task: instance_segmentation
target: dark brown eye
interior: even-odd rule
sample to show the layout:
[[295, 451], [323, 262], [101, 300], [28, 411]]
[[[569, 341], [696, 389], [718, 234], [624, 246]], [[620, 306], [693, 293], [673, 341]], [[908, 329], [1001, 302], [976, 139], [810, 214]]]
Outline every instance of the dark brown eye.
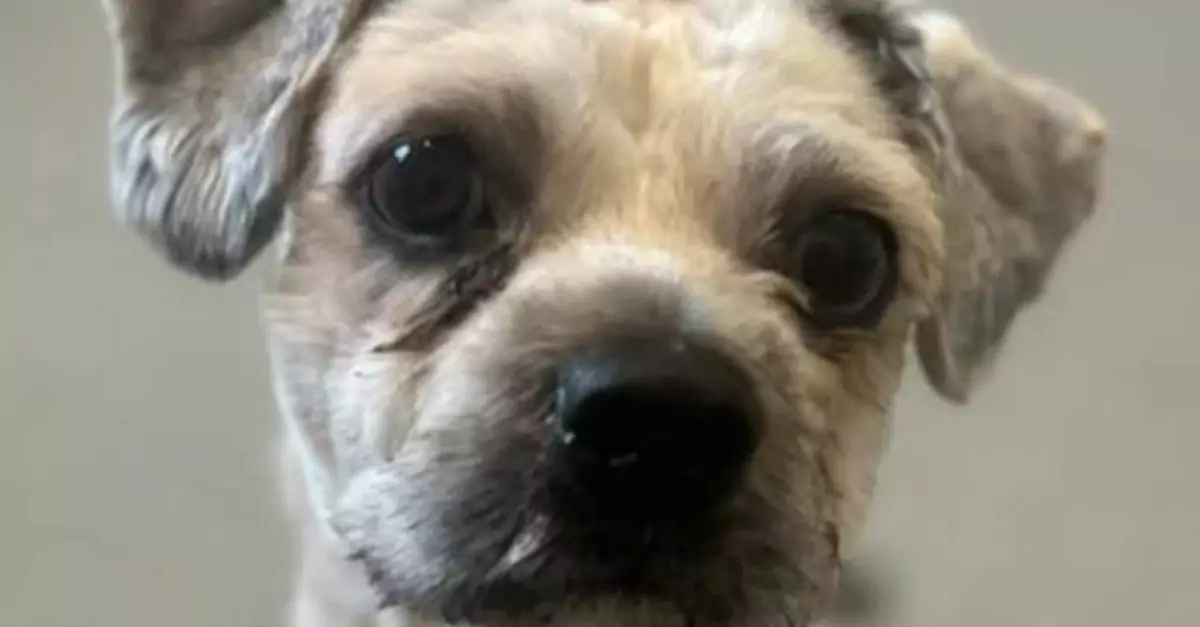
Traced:
[[366, 209], [389, 234], [404, 238], [439, 239], [451, 236], [473, 225], [484, 213], [484, 193], [481, 173], [470, 147], [463, 139], [449, 134], [396, 142], [375, 162], [363, 181]]
[[868, 212], [856, 210], [830, 210], [817, 213], [805, 223], [793, 250], [794, 271], [808, 298], [808, 314], [819, 325], [837, 327], [866, 327], [876, 323], [894, 294], [898, 282], [897, 245], [894, 231], [880, 218]]

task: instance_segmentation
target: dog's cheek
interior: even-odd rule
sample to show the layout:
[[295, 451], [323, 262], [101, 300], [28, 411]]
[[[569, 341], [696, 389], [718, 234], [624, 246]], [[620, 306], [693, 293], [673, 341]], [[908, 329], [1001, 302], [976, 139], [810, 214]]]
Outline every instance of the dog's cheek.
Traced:
[[367, 245], [349, 207], [327, 193], [317, 190], [303, 194], [281, 239], [281, 258], [263, 302], [275, 349], [272, 359], [283, 395], [294, 400], [284, 407], [290, 421], [300, 423], [309, 439], [329, 450], [325, 458], [330, 471], [343, 479], [368, 466], [385, 462], [401, 447], [415, 419], [416, 391], [421, 383], [425, 354], [396, 350], [392, 346], [436, 295], [443, 278], [438, 271], [419, 271], [403, 268], [385, 251]]
[[366, 467], [379, 464], [393, 452], [407, 431], [411, 394], [407, 394], [415, 367], [409, 365], [410, 356], [372, 351], [372, 337], [340, 315], [343, 310], [330, 304], [329, 293], [313, 289], [314, 282], [296, 283], [298, 272], [290, 268], [261, 301], [269, 343], [273, 385], [287, 429], [289, 445], [301, 455], [311, 489], [322, 503], [335, 497], [345, 479]]
[[[839, 350], [830, 355], [818, 349], [790, 313], [767, 303], [760, 310], [775, 313], [774, 317], [752, 321], [741, 317], [742, 323], [733, 327], [739, 345], [747, 347], [751, 361], [759, 371], [764, 391], [772, 397], [776, 408], [769, 412], [770, 441], [788, 443], [767, 448], [775, 459], [771, 466], [775, 473], [786, 467], [799, 474], [817, 473], [818, 477], [798, 476], [793, 479], [818, 493], [811, 496], [812, 508], [785, 514], [805, 518], [807, 522], [831, 525], [838, 532], [840, 549], [853, 553], [873, 492], [876, 468], [888, 440], [891, 406], [903, 365], [904, 333], [888, 327], [869, 337], [843, 341]], [[781, 464], [780, 460], [802, 456], [812, 460], [809, 464]], [[740, 328], [757, 329], [755, 333], [739, 333]]]
[[[432, 495], [422, 492], [411, 479], [411, 469], [403, 461], [399, 463], [365, 470], [351, 479], [337, 501], [330, 523], [352, 552], [351, 557], [360, 562], [367, 572], [372, 584], [381, 595], [401, 593], [411, 597], [402, 601], [412, 602], [427, 594], [451, 567], [438, 552], [429, 550], [428, 528], [420, 519]], [[397, 600], [381, 598], [381, 602]]]
[[837, 526], [840, 530], [844, 557], [853, 553], [860, 537], [874, 491], [877, 469], [890, 436], [891, 407], [897, 388], [903, 364], [903, 342], [873, 344], [869, 350], [861, 350], [846, 357], [839, 367], [842, 383], [832, 398], [829, 407], [830, 416], [828, 437], [822, 453], [838, 500], [834, 514]]
[[402, 446], [415, 422], [415, 392], [421, 378], [421, 358], [411, 354], [395, 352], [379, 352], [373, 349], [375, 343], [367, 339], [344, 351], [346, 356], [335, 360], [328, 376], [329, 400], [331, 409], [330, 430], [339, 451], [339, 462], [345, 473], [352, 474], [360, 469], [388, 462]]

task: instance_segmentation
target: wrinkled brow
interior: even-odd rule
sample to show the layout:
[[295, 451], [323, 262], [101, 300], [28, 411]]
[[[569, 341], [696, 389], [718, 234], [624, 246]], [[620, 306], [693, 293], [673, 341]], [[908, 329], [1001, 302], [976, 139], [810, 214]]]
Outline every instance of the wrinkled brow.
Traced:
[[885, 214], [912, 210], [911, 202], [922, 197], [924, 181], [914, 164], [911, 154], [898, 141], [875, 135], [862, 127], [834, 118], [799, 118], [789, 120], [778, 120], [762, 124], [750, 132], [743, 153], [740, 187], [751, 205], [767, 211], [776, 211], [785, 206], [790, 210], [802, 211], [807, 207], [832, 204], [875, 210]]
[[318, 185], [329, 186], [343, 185], [355, 178], [379, 152], [398, 139], [424, 135], [450, 133], [463, 136], [486, 162], [499, 166], [519, 164], [531, 169], [541, 157], [549, 127], [545, 108], [528, 84], [495, 80], [467, 83], [439, 74], [440, 82], [435, 75], [425, 85], [411, 84], [402, 91], [395, 89], [350, 89], [332, 101], [318, 132], [320, 155]]

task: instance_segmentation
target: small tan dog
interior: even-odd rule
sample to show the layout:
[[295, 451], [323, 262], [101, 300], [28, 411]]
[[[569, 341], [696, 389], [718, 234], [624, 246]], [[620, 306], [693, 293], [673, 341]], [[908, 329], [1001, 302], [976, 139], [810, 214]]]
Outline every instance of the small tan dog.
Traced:
[[235, 276], [272, 240], [280, 259], [264, 302], [303, 553], [292, 625], [332, 627], [367, 624], [605, 627], [806, 627], [825, 617], [865, 514], [910, 337], [933, 386], [962, 403], [1003, 342], [1014, 316], [1040, 294], [1061, 250], [1094, 209], [1106, 129], [1097, 113], [1060, 88], [1004, 69], [951, 17], [883, 0], [108, 0], [120, 71], [113, 134], [114, 191], [122, 216], [183, 270], [217, 281]]

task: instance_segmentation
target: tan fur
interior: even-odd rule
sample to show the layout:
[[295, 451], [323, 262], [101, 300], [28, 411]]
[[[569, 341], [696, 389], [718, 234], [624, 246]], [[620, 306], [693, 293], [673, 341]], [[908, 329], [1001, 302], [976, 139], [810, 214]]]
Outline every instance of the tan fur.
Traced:
[[[535, 468], [547, 400], [541, 382], [566, 355], [599, 339], [630, 333], [694, 336], [721, 348], [750, 374], [764, 406], [761, 440], [716, 556], [699, 572], [673, 572], [678, 590], [727, 597], [739, 614], [720, 620], [659, 602], [608, 598], [546, 607], [553, 625], [803, 627], [823, 616], [832, 599], [841, 562], [852, 552], [866, 513], [910, 334], [923, 322], [923, 361], [940, 391], [961, 401], [983, 359], [953, 343], [964, 332], [997, 349], [1012, 314], [1034, 298], [1029, 291], [1011, 292], [1000, 321], [979, 331], [979, 308], [963, 317], [959, 304], [1040, 262], [1043, 274], [1078, 221], [1054, 232], [1005, 199], [1004, 191], [1022, 191], [1040, 203], [1066, 198], [1054, 183], [1001, 181], [1019, 165], [1037, 173], [1074, 167], [1069, 211], [1091, 210], [1103, 124], [1097, 114], [1052, 88], [1027, 86], [986, 55], [952, 19], [925, 14], [917, 20], [886, 2], [845, 0], [563, 1], [404, 0], [377, 7], [358, 2], [314, 37], [311, 75], [277, 114], [295, 118], [286, 163], [270, 181], [287, 191], [277, 266], [263, 302], [280, 405], [288, 426], [284, 462], [302, 547], [293, 624], [306, 627], [371, 624], [440, 625], [441, 588], [474, 585], [466, 572], [484, 562], [503, 573], [554, 543], [533, 508], [514, 505], [527, 486], [513, 469]], [[351, 190], [364, 164], [397, 134], [466, 128], [493, 169], [507, 275], [454, 320], [447, 284], [471, 259], [405, 265], [371, 238], [357, 217]], [[868, 208], [891, 224], [899, 242], [899, 289], [882, 320], [868, 330], [804, 330], [791, 307], [806, 295], [769, 260], [778, 223], [832, 203]], [[963, 126], [964, 115], [938, 101], [982, 77], [994, 92], [1021, 90], [1031, 111], [1006, 109], [1014, 123], [1050, 119], [1061, 134], [1048, 152], [1031, 139], [1006, 140], [1003, 129]], [[925, 29], [929, 63], [902, 43], [884, 60], [854, 37], [891, 37], [892, 24]], [[228, 216], [260, 211], [232, 195], [226, 204], [177, 207], [196, 226], [218, 213], [220, 228], [231, 228]], [[473, 500], [494, 505], [492, 526], [445, 521]], [[1009, 248], [972, 234], [1001, 220], [1027, 237]], [[533, 615], [486, 612], [469, 617], [497, 627], [543, 624]], [[992, 140], [1013, 160], [994, 172], [969, 151]], [[880, 75], [894, 70], [913, 80], [913, 103], [881, 86]], [[230, 257], [197, 270], [210, 275], [247, 261], [243, 233]], [[552, 561], [533, 585], [552, 591], [555, 576], [572, 577], [571, 566]], [[506, 507], [525, 517], [500, 542], [488, 534], [509, 524]], [[233, 186], [244, 178], [225, 160], [210, 166]], [[214, 117], [246, 110], [232, 91]], [[375, 608], [399, 588], [401, 606], [379, 616]], [[245, 54], [250, 36], [220, 24]], [[145, 12], [147, 2], [125, 2], [114, 11]], [[266, 163], [283, 158], [266, 149], [252, 156]], [[306, 0], [278, 9], [303, 16]], [[131, 111], [159, 104], [135, 99]], [[957, 216], [985, 210], [970, 223]], [[216, 250], [202, 241], [187, 250]]]

